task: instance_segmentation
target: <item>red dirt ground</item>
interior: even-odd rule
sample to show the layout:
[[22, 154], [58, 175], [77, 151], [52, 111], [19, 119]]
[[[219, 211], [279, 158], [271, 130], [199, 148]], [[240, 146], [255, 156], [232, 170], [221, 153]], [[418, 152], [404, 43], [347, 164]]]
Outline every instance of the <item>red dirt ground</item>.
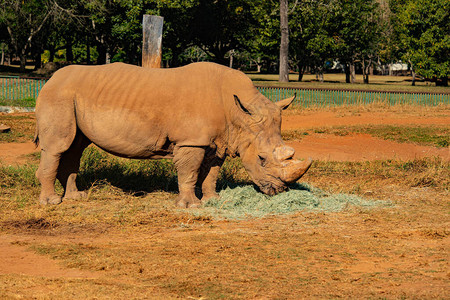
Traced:
[[[230, 270], [224, 268], [217, 262], [214, 266], [218, 268], [212, 275], [225, 277], [226, 272], [241, 266], [251, 266], [254, 261], [263, 264], [258, 257], [249, 257], [246, 251], [259, 253], [263, 259], [279, 251], [279, 259], [268, 265], [264, 274], [274, 277], [273, 286], [277, 287], [276, 280], [290, 284], [284, 277], [292, 275], [286, 272], [292, 269], [302, 270], [304, 261], [286, 256], [284, 244], [293, 247], [303, 247], [309, 260], [302, 278], [309, 278], [315, 289], [304, 286], [303, 297], [335, 298], [346, 297], [402, 298], [414, 296], [420, 298], [442, 298], [448, 295], [450, 273], [446, 270], [432, 268], [448, 258], [449, 240], [446, 231], [436, 231], [431, 209], [422, 215], [415, 216], [411, 207], [404, 221], [382, 212], [369, 215], [355, 213], [350, 216], [340, 214], [298, 215], [290, 217], [221, 224], [217, 223], [209, 227], [194, 227], [190, 230], [161, 228], [149, 229], [149, 236], [126, 237], [126, 232], [118, 237], [112, 236], [96, 237], [86, 242], [94, 244], [112, 244], [119, 248], [131, 242], [152, 249], [156, 254], [148, 258], [156, 270], [182, 267], [188, 272], [190, 265], [202, 265], [205, 261], [205, 256], [221, 258], [230, 263]], [[366, 134], [352, 134], [345, 136], [337, 136], [326, 134], [311, 134], [298, 141], [287, 142], [296, 149], [297, 157], [310, 157], [321, 160], [353, 161], [387, 159], [400, 159], [404, 160], [437, 155], [448, 161], [450, 157], [450, 150], [382, 140]], [[104, 277], [108, 275], [83, 270], [64, 268], [48, 257], [36, 254], [26, 249], [28, 242], [32, 243], [39, 239], [50, 242], [55, 238], [57, 243], [86, 241], [84, 234], [53, 236], [2, 234], [0, 238], [0, 275], [18, 274], [38, 278], [55, 278], [82, 279]], [[344, 115], [331, 112], [315, 112], [298, 115], [288, 115], [284, 117], [282, 130], [301, 129], [329, 126], [379, 124], [418, 125], [450, 125], [450, 113], [444, 113], [438, 117], [413, 116], [400, 117], [394, 113], [364, 113]], [[7, 164], [21, 164], [27, 161], [27, 155], [37, 151], [31, 142], [23, 143], [0, 143], [0, 160]], [[267, 294], [263, 286], [258, 287], [264, 294], [253, 293], [243, 294], [252, 299], [291, 298], [289, 288], [300, 288], [294, 285], [288, 287], [280, 285], [275, 294]], [[10, 294], [46, 298], [46, 286], [33, 283], [29, 291], [19, 291], [8, 285]], [[404, 273], [405, 279], [397, 282], [376, 276], [393, 272], [396, 277]], [[386, 247], [383, 256], [370, 251], [381, 243]], [[348, 248], [348, 254], [336, 255], [343, 246]], [[401, 193], [410, 193], [409, 197], [416, 197], [416, 192], [398, 191], [401, 200]], [[189, 243], [199, 247], [196, 253], [190, 251]], [[114, 281], [120, 281], [124, 276], [106, 282], [112, 286]], [[336, 286], [336, 294], [330, 294], [329, 288]], [[157, 261], [157, 257], [168, 257], [167, 261]], [[429, 277], [429, 281], [420, 281], [422, 275]], [[177, 243], [172, 243], [175, 235], [181, 240]], [[431, 194], [428, 201], [439, 201]], [[246, 275], [234, 274], [245, 278], [239, 280], [250, 280]], [[184, 254], [187, 260], [175, 260]], [[164, 298], [164, 294], [156, 294], [154, 298]], [[425, 256], [421, 252], [424, 248], [429, 252]], [[399, 224], [390, 225], [390, 218]], [[369, 287], [371, 294], [365, 293], [364, 289]], [[278, 242], [281, 236], [285, 237], [282, 244]], [[176, 289], [170, 296], [177, 296]], [[255, 245], [262, 248], [253, 251]], [[143, 283], [137, 281], [132, 283], [138, 285]]]

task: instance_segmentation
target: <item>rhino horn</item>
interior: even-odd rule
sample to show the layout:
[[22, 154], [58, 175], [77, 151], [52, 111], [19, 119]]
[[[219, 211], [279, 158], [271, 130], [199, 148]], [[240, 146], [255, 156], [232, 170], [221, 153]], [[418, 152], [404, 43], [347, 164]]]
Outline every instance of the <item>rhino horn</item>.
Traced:
[[295, 152], [295, 151], [292, 147], [284, 146], [280, 146], [282, 147], [277, 147], [273, 152], [274, 158], [278, 160], [279, 161], [284, 161], [290, 159], [294, 156]]
[[281, 176], [280, 178], [283, 182], [290, 183], [296, 182], [299, 179], [307, 172], [310, 167], [312, 163], [312, 159], [310, 157], [309, 159], [302, 161], [297, 160], [295, 161], [290, 161], [285, 163], [281, 170]]

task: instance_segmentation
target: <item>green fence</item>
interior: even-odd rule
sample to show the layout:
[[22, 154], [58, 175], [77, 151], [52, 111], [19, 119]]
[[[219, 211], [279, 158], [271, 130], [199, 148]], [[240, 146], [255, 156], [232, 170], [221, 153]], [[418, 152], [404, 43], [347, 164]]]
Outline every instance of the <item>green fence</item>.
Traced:
[[[258, 90], [272, 101], [278, 101], [296, 94], [297, 96], [294, 105], [304, 107], [320, 107], [350, 105], [364, 105], [376, 103], [380, 103], [390, 105], [400, 105], [404, 104], [425, 106], [450, 105], [450, 94], [416, 93], [399, 92], [377, 91], [351, 90], [307, 89], [309, 88], [286, 88], [257, 86]], [[40, 90], [48, 79], [36, 78], [21, 78], [17, 76], [0, 76], [0, 99], [3, 103], [7, 102], [18, 103], [13, 101], [27, 100], [36, 99]]]
[[44, 85], [48, 79], [34, 78], [21, 78], [17, 76], [0, 76], [0, 100], [5, 100], [9, 101], [16, 100], [32, 99], [36, 99], [40, 90]]
[[401, 105], [405, 104], [427, 106], [446, 105], [450, 105], [450, 94], [415, 93], [401, 92], [374, 91], [356, 90], [340, 90], [318, 89], [296, 88], [289, 88], [269, 87], [257, 86], [258, 90], [264, 95], [272, 101], [278, 101], [296, 94], [296, 99], [293, 105], [304, 107], [320, 107], [350, 105], [364, 105], [376, 103], [391, 105]]

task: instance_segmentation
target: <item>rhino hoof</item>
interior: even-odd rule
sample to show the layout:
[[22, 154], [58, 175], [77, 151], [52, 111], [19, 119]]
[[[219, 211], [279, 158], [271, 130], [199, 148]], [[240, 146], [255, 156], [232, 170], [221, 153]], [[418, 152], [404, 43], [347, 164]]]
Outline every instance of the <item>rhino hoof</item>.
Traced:
[[66, 193], [63, 200], [69, 199], [73, 200], [77, 200], [82, 198], [86, 198], [87, 197], [87, 193], [83, 191], [74, 191], [76, 192]]
[[54, 195], [50, 195], [52, 196], [45, 197], [40, 199], [40, 204], [45, 205], [53, 205], [60, 204], [62, 202], [62, 198], [60, 196]]
[[193, 198], [178, 197], [176, 203], [177, 206], [181, 208], [197, 208], [201, 207], [202, 204], [200, 200], [195, 197], [195, 199]]
[[220, 197], [218, 193], [215, 192], [213, 193], [204, 194], [201, 200], [202, 203], [206, 203], [208, 200], [213, 199], [219, 199]]

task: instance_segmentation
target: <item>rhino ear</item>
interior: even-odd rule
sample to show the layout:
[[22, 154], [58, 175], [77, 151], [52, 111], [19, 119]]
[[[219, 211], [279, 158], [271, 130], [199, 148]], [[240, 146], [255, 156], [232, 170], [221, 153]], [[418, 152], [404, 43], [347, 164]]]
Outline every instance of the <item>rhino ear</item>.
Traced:
[[240, 110], [249, 115], [251, 115], [251, 114], [248, 109], [244, 107], [237, 95], [234, 95], [234, 97], [236, 105]]
[[288, 98], [282, 100], [274, 103], [282, 110], [284, 110], [288, 108], [295, 99], [296, 98], [296, 94], [293, 95], [295, 96]]

